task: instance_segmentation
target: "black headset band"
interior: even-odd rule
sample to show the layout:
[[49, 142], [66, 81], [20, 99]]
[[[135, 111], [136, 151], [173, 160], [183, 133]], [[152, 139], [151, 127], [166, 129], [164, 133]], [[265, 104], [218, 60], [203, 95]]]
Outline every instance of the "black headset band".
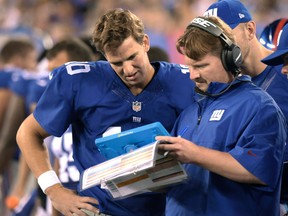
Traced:
[[229, 37], [225, 35], [223, 31], [220, 27], [206, 19], [200, 17], [196, 17], [191, 21], [187, 27], [187, 28], [192, 27], [192, 26], [197, 27], [213, 35], [222, 39], [228, 46], [229, 47], [233, 45], [233, 43], [229, 38]]

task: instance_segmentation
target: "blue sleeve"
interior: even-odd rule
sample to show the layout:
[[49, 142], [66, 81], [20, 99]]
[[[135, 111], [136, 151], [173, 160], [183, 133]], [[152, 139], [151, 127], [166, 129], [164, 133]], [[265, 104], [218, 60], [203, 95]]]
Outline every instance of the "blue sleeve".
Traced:
[[[262, 88], [268, 92], [275, 101], [280, 108], [284, 115], [287, 120], [288, 120], [288, 84], [287, 76], [281, 73], [282, 65], [277, 65], [279, 66], [268, 66], [262, 73], [257, 76], [252, 78], [252, 79], [254, 83]], [[286, 145], [285, 155], [284, 157], [284, 161], [288, 161], [288, 146]], [[288, 142], [288, 135], [287, 138], [286, 142]], [[288, 133], [288, 127], [287, 129], [287, 135]]]
[[[275, 67], [275, 71], [272, 72], [276, 75], [275, 76], [273, 80], [269, 86], [268, 85], [267, 91], [272, 97], [280, 108], [284, 115], [287, 121], [288, 119], [288, 80], [286, 75], [282, 74], [279, 68]], [[284, 157], [284, 161], [288, 161], [288, 145], [286, 145], [285, 153]], [[287, 130], [287, 138], [286, 142], [288, 143], [288, 127]]]
[[72, 120], [72, 116], [73, 92], [72, 88], [73, 76], [69, 76], [66, 69], [65, 65], [64, 65], [52, 71], [51, 75], [52, 77], [43, 94], [43, 95], [38, 102], [35, 110], [33, 114], [36, 119], [43, 128], [50, 134], [56, 136], [61, 136], [65, 132]]
[[29, 83], [29, 80], [25, 79], [21, 74], [13, 74], [12, 80], [10, 86], [11, 91], [17, 95], [21, 96], [22, 97], [26, 97], [27, 95]]
[[[183, 110], [194, 102], [194, 97], [195, 93], [194, 89], [195, 87], [195, 83], [190, 79], [190, 75], [188, 67], [183, 65], [175, 64], [171, 64], [163, 62], [161, 62], [161, 64], [158, 74], [159, 72], [161, 82], [163, 86], [165, 93], [173, 105], [173, 107], [178, 107], [178, 114], [180, 114]], [[183, 95], [185, 95], [185, 98], [189, 98], [192, 100], [183, 100]]]
[[0, 88], [9, 88], [9, 84], [11, 80], [11, 77], [12, 73], [4, 72], [5, 71], [0, 71]]
[[[286, 122], [282, 113], [276, 104], [274, 108], [270, 103], [258, 110], [255, 114], [252, 120], [242, 133], [235, 147], [229, 153], [243, 166], [250, 172], [262, 181], [268, 185], [268, 187], [261, 187], [265, 190], [274, 190], [279, 179], [274, 176], [280, 176], [281, 169], [286, 135]], [[269, 172], [265, 171], [269, 168]]]
[[48, 78], [46, 79], [38, 79], [30, 83], [28, 92], [27, 101], [30, 106], [33, 103], [37, 103], [42, 95], [47, 85], [48, 79]]
[[[107, 83], [103, 77], [106, 73], [105, 69], [101, 67], [105, 67], [104, 63], [94, 62], [89, 63], [85, 62], [69, 62], [53, 71], [50, 75], [50, 80], [35, 109], [34, 116], [41, 126], [50, 134], [56, 136], [61, 136], [66, 130], [70, 124], [75, 123], [74, 126], [76, 125], [87, 124], [82, 120], [86, 117], [84, 113], [88, 112], [87, 109], [95, 106], [96, 108], [98, 101], [102, 100], [101, 93], [98, 93], [107, 89]], [[102, 73], [98, 72], [100, 68]]]

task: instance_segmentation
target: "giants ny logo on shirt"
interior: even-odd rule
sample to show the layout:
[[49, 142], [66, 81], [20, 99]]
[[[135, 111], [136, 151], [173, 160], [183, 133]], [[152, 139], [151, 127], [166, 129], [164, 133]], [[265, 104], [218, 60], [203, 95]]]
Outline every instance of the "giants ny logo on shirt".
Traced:
[[209, 120], [210, 121], [217, 121], [221, 120], [222, 117], [225, 111], [226, 110], [214, 110]]

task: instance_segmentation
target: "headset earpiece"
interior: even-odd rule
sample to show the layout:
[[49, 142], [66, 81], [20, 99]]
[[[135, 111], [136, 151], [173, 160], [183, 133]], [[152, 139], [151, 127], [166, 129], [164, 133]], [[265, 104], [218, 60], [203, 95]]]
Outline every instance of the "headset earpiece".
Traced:
[[242, 57], [240, 48], [236, 45], [235, 44], [231, 44], [231, 46], [225, 45], [222, 50], [221, 55], [221, 60], [224, 67], [227, 71], [230, 71], [235, 75], [234, 73], [236, 73], [241, 65], [242, 61]]
[[231, 71], [232, 74], [233, 72], [233, 75], [236, 75], [242, 62], [242, 56], [240, 48], [231, 41], [224, 33], [222, 29], [212, 22], [208, 20], [201, 17], [197, 17], [191, 21], [187, 28], [191, 27], [192, 26], [197, 27], [215, 36], [220, 38], [225, 44], [221, 52], [221, 60], [224, 67], [227, 71]]

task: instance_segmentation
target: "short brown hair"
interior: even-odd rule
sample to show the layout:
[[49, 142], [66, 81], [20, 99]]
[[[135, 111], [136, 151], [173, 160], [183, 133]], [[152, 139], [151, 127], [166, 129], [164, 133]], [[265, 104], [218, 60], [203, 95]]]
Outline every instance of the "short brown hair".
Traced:
[[142, 21], [135, 15], [128, 10], [123, 9], [119, 8], [118, 9], [110, 10], [100, 18], [96, 22], [94, 31], [92, 37], [92, 41], [96, 48], [98, 50], [104, 54], [104, 50], [113, 50], [118, 48], [122, 44], [124, 40], [131, 36], [140, 44], [142, 44], [145, 33], [144, 32], [144, 25]]
[[[206, 31], [198, 27], [194, 26], [188, 25], [183, 35], [177, 40], [176, 47], [179, 53], [185, 55], [194, 60], [199, 60], [209, 53], [216, 56], [221, 56], [221, 52], [224, 46], [225, 46], [225, 42], [221, 39]], [[218, 17], [200, 17], [198, 18], [203, 18], [217, 25], [221, 29], [222, 29], [225, 35], [234, 43], [235, 41], [231, 28], [226, 24]]]
[[31, 41], [27, 39], [22, 38], [20, 39], [11, 39], [6, 42], [3, 46], [0, 53], [0, 58], [3, 63], [9, 63], [13, 57], [17, 56], [24, 57], [30, 52], [35, 50], [35, 46], [34, 45]]
[[49, 50], [47, 52], [46, 56], [48, 60], [50, 60], [56, 57], [59, 53], [63, 51], [66, 52], [69, 58], [69, 61], [92, 61], [93, 59], [93, 53], [91, 49], [80, 39], [76, 38], [67, 38], [57, 43]]

